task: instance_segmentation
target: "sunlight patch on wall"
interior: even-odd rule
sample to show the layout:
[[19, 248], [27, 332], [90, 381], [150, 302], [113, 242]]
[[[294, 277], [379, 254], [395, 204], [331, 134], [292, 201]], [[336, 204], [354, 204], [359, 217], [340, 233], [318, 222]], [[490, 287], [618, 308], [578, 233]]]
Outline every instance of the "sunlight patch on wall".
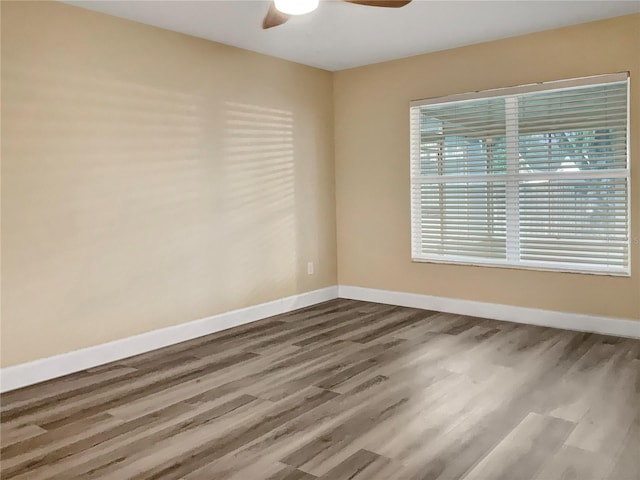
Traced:
[[229, 262], [223, 273], [225, 280], [225, 290], [232, 301], [247, 299], [266, 298], [274, 289], [286, 292], [296, 286], [296, 235], [294, 139], [294, 117], [291, 112], [254, 105], [231, 102], [226, 102], [224, 182], [225, 190], [224, 198], [225, 234], [229, 239]]

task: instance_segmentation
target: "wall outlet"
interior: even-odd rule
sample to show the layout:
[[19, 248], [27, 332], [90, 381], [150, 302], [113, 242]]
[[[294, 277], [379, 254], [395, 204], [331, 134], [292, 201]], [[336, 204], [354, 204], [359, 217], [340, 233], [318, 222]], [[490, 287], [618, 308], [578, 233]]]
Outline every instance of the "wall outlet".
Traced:
[[308, 275], [313, 275], [314, 273], [314, 263], [312, 262], [308, 262], [307, 267], [307, 271]]

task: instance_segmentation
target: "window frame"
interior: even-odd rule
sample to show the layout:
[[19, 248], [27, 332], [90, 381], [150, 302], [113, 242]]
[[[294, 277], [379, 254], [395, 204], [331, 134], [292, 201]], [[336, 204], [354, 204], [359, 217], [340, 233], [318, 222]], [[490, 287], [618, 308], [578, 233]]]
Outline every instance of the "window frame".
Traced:
[[[411, 258], [413, 263], [428, 263], [493, 267], [526, 270], [533, 270], [627, 277], [631, 277], [632, 255], [631, 175], [630, 82], [629, 72], [608, 74], [479, 91], [411, 101], [410, 106], [410, 188]], [[581, 268], [559, 262], [529, 261], [520, 259], [520, 208], [519, 179], [526, 176], [526, 180], [577, 180], [593, 178], [626, 180], [627, 252], [627, 267], [619, 270], [606, 266], [601, 269], [592, 267]], [[519, 95], [539, 92], [543, 93], [574, 89], [578, 87], [593, 87], [626, 82], [626, 169], [588, 170], [573, 172], [552, 172], [522, 173], [519, 169], [519, 153], [518, 142], [508, 142], [508, 138], [518, 138], [518, 124], [517, 103]], [[506, 202], [506, 250], [505, 259], [469, 257], [452, 255], [436, 256], [416, 255], [416, 239], [422, 239], [420, 212], [416, 212], [414, 196], [421, 185], [437, 183], [447, 184], [481, 182], [486, 182], [487, 189], [491, 181], [505, 182]], [[506, 142], [506, 173], [430, 175], [415, 177], [416, 162], [420, 162], [420, 151], [422, 144], [420, 137], [420, 111], [419, 107], [430, 105], [463, 103], [473, 100], [485, 100], [493, 98], [503, 98], [505, 102]], [[518, 240], [517, 245], [510, 241], [515, 235]], [[438, 148], [442, 151], [444, 147], [441, 143]]]

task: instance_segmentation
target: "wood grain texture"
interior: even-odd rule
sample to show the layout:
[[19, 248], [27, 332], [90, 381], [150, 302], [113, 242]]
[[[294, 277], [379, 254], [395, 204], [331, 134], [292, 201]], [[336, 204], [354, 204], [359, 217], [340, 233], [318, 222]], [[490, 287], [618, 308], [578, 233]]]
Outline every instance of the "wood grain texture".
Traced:
[[345, 479], [514, 480], [639, 480], [640, 472], [640, 341], [560, 330], [350, 300], [338, 299], [1, 395], [1, 478], [6, 479], [125, 479], [340, 480]]

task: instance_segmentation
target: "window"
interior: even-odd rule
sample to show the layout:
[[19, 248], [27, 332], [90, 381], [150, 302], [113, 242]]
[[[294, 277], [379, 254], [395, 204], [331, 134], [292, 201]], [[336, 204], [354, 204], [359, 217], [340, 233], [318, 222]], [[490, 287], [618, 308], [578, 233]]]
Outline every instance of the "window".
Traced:
[[411, 141], [412, 260], [625, 275], [629, 274], [628, 74], [624, 73], [540, 84], [411, 102]]

